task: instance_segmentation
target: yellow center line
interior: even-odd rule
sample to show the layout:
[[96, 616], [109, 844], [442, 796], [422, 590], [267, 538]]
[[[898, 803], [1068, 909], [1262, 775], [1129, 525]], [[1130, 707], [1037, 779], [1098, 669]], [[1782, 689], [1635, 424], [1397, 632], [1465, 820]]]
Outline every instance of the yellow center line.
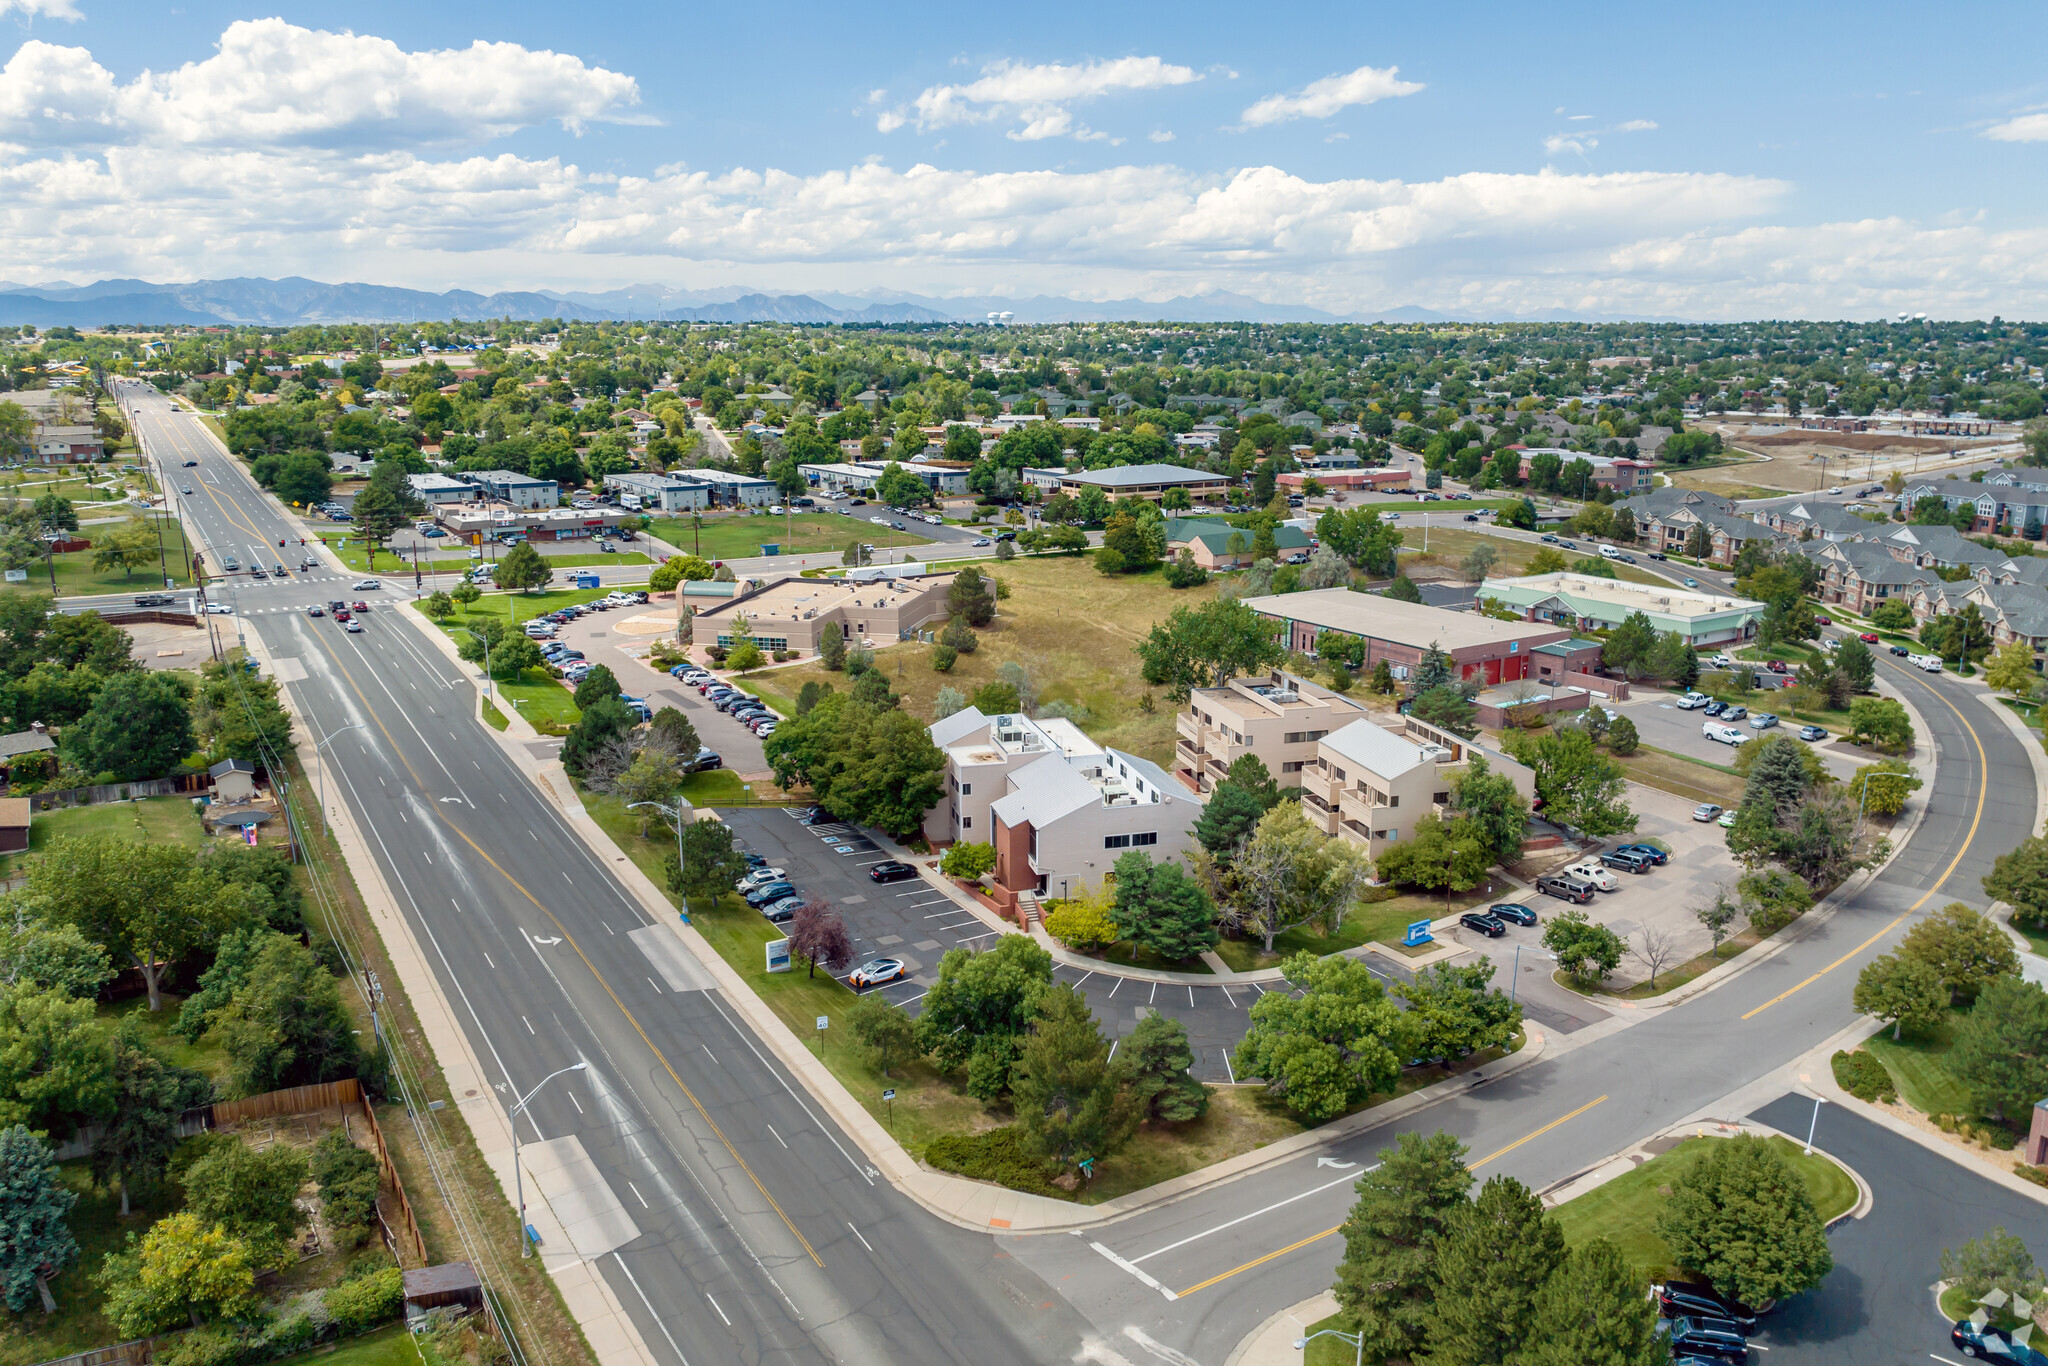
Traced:
[[1912, 679], [1952, 710], [1972, 740], [1980, 759], [1980, 788], [1973, 817], [1961, 847], [1932, 887], [1908, 908], [1856, 947], [1797, 984], [1744, 1014], [1740, 1019], [1747, 1020], [1803, 989], [1867, 950], [1930, 900], [1952, 874], [1970, 848], [1980, 824], [1988, 792], [1988, 760], [1980, 737], [1961, 710], [1949, 699], [1919, 679]]
[[[441, 811], [437, 803], [434, 813], [553, 924], [622, 1015], [759, 1192], [818, 1267], [823, 1267], [822, 1259], [691, 1090], [647, 1032], [580, 947], [579, 943], [558, 917]], [[337, 667], [418, 788], [426, 788], [340, 658], [324, 638], [315, 633], [316, 641]]]
[[[1177, 1293], [1180, 1298], [1184, 1298], [1225, 1280], [1319, 1241], [1341, 1231], [1342, 1224], [1323, 1231], [1220, 1273]], [[1604, 1102], [1609, 1096], [1602, 1095], [1489, 1155], [1467, 1164], [1468, 1170], [1475, 1170], [1507, 1154]]]

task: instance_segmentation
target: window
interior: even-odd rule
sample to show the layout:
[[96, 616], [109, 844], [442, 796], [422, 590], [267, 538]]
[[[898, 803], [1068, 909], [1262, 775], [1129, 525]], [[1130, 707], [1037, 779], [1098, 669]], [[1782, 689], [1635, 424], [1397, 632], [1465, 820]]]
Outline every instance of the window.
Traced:
[[964, 830], [972, 828], [972, 816], [960, 818], [960, 827]]
[[1328, 730], [1316, 730], [1312, 731], [1284, 733], [1283, 742], [1289, 744], [1308, 743], [1320, 740], [1328, 734]]
[[971, 783], [964, 783], [959, 785], [959, 790], [962, 795], [971, 795], [972, 789]]
[[1156, 846], [1158, 838], [1157, 832], [1141, 832], [1131, 835], [1130, 840], [1132, 847], [1145, 847]]
[[1303, 770], [1306, 765], [1303, 761], [1293, 761], [1291, 762], [1283, 762], [1282, 767], [1283, 774], [1290, 773], [1297, 773]]
[[1433, 799], [1434, 803], [1441, 805], [1448, 805], [1450, 798], [1450, 793], [1447, 791], [1439, 791], [1434, 794]]
[[1398, 794], [1393, 794], [1385, 804], [1391, 808], [1397, 808], [1399, 804], [1399, 798]]
[[1104, 836], [1104, 849], [1119, 849], [1131, 847], [1131, 836], [1126, 834]]

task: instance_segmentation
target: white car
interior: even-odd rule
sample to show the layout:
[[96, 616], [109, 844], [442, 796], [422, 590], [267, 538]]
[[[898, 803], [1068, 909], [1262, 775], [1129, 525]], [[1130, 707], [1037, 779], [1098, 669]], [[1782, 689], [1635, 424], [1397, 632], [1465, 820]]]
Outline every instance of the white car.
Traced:
[[352, 591], [372, 591], [381, 590], [382, 586], [381, 581], [374, 579], [365, 579], [355, 582], [352, 586]]
[[736, 889], [742, 893], [778, 881], [787, 880], [786, 870], [776, 867], [766, 867], [754, 870], [736, 884]]
[[208, 603], [205, 610], [207, 614], [218, 615], [234, 615], [233, 605], [217, 603]]
[[1619, 883], [1609, 870], [1594, 859], [1587, 859], [1561, 870], [1562, 874], [1591, 884], [1603, 892], [1613, 892], [1619, 889]]
[[1674, 704], [1678, 709], [1691, 711], [1710, 705], [1711, 698], [1696, 692], [1688, 692]]
[[1749, 737], [1733, 726], [1708, 721], [1702, 724], [1702, 736], [1708, 740], [1733, 746], [1739, 746], [1747, 742]]

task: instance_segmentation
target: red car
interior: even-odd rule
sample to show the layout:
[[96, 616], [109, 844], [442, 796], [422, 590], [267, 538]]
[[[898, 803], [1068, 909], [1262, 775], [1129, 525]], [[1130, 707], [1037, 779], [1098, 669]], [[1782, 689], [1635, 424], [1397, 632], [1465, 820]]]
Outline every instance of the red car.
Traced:
[[1816, 614], [1813, 619], [1818, 624], [1824, 626], [1833, 624], [1830, 618], [1823, 615]]
[[1860, 633], [1858, 638], [1863, 642], [1869, 644], [1877, 644], [1881, 642], [1878, 634], [1865, 632], [1867, 633]]
[[1772, 660], [1767, 663], [1768, 670], [1772, 672], [1782, 674], [1787, 672], [1787, 665], [1782, 661], [1776, 660]]
[[369, 609], [366, 602], [359, 600], [352, 603], [352, 610], [356, 612], [367, 612]]
[[352, 619], [348, 610], [335, 610], [332, 615], [335, 621], [344, 623]]

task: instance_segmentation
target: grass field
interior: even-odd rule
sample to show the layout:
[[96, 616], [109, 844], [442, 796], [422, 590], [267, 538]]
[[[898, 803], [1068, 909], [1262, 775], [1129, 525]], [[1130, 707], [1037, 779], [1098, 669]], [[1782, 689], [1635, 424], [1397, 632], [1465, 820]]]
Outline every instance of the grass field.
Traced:
[[1392, 946], [1400, 944], [1408, 925], [1418, 920], [1435, 920], [1496, 898], [1484, 883], [1466, 893], [1455, 895], [1448, 900], [1437, 894], [1406, 894], [1358, 906], [1345, 920], [1335, 935], [1325, 936], [1314, 926], [1299, 926], [1275, 937], [1275, 952], [1267, 955], [1259, 941], [1227, 938], [1219, 942], [1216, 951], [1234, 971], [1243, 972], [1276, 966], [1291, 954], [1307, 951], [1323, 957], [1373, 941]]
[[[179, 843], [198, 848], [207, 838], [188, 797], [173, 795], [128, 802], [109, 803], [37, 813], [31, 826], [29, 853], [41, 852], [55, 837], [72, 835], [103, 836], [143, 843]], [[18, 855], [0, 860], [0, 871], [8, 871], [26, 856]]]
[[785, 554], [843, 551], [849, 541], [856, 539], [879, 548], [924, 544], [931, 538], [910, 530], [900, 531], [870, 523], [862, 513], [870, 513], [874, 505], [853, 509], [853, 516], [830, 513], [802, 513], [787, 517], [735, 512], [706, 515], [697, 529], [688, 518], [655, 519], [650, 528], [651, 533], [684, 553], [696, 553], [709, 560], [748, 558], [760, 555], [762, 544], [779, 544]]
[[[57, 595], [74, 596], [162, 591], [164, 570], [180, 586], [190, 586], [190, 548], [175, 517], [160, 517], [163, 534], [162, 572], [154, 555], [146, 568], [94, 570], [93, 565], [94, 550], [88, 549], [47, 557], [26, 566], [29, 578], [23, 583], [5, 585], [9, 591], [51, 592], [51, 568], [54, 564]], [[84, 539], [92, 540], [117, 526], [118, 522], [83, 529]]]
[[[1576, 1246], [1601, 1236], [1615, 1243], [1635, 1269], [1651, 1276], [1672, 1265], [1672, 1255], [1655, 1228], [1671, 1182], [1697, 1162], [1711, 1144], [1728, 1141], [1720, 1138], [1693, 1138], [1625, 1174], [1557, 1207], [1552, 1213], [1563, 1228], [1568, 1245]], [[1815, 1209], [1824, 1223], [1853, 1209], [1858, 1196], [1854, 1180], [1838, 1165], [1817, 1154], [1807, 1157], [1800, 1146], [1778, 1136], [1768, 1140], [1805, 1180]]]
[[[1172, 759], [1174, 704], [1143, 682], [1134, 648], [1155, 623], [1180, 606], [1196, 607], [1214, 595], [1213, 586], [1175, 591], [1156, 572], [1105, 579], [1087, 557], [1025, 557], [988, 569], [1012, 589], [991, 625], [978, 631], [980, 648], [961, 657], [948, 675], [930, 669], [931, 646], [916, 643], [892, 645], [877, 652], [877, 661], [911, 714], [928, 719], [939, 687], [950, 686], [971, 697], [977, 688], [995, 680], [996, 669], [1005, 662], [1021, 662], [1037, 686], [1041, 703], [1060, 700], [1087, 708], [1083, 725], [1093, 739], [1163, 764]], [[793, 698], [807, 680], [827, 682], [844, 692], [848, 680], [813, 663], [776, 672], [776, 692]]]
[[282, 1359], [278, 1366], [308, 1366], [317, 1361], [323, 1366], [419, 1366], [424, 1359], [403, 1324], [394, 1324], [335, 1346], [328, 1346]]
[[1740, 804], [1746, 783], [1741, 777], [1682, 755], [1642, 744], [1633, 756], [1611, 756], [1622, 766], [1630, 780], [1663, 790], [1696, 802], [1712, 802], [1731, 808]]
[[1888, 1027], [1866, 1040], [1863, 1046], [1886, 1066], [1905, 1104], [1925, 1114], [1975, 1115], [1977, 1107], [1971, 1091], [1949, 1069], [1945, 1060], [1953, 1044], [1954, 1030], [1965, 1012], [1952, 1010], [1948, 1017], [1927, 1031], [1903, 1033], [1901, 1039], [1895, 1042]]
[[[517, 681], [496, 677], [491, 680], [491, 696], [502, 710], [493, 725], [502, 728], [503, 710], [515, 710], [544, 734], [562, 734], [581, 718], [570, 690], [543, 668], [532, 668]], [[504, 620], [503, 598], [507, 595], [490, 595], [478, 601], [479, 612], [472, 614], [459, 610], [440, 624], [442, 630], [460, 644], [469, 639], [464, 629], [465, 622], [489, 617]], [[521, 607], [520, 621], [541, 612], [523, 610], [527, 595], [511, 595]], [[564, 596], [577, 601], [587, 600], [590, 589]], [[554, 595], [535, 594], [536, 599]]]
[[[367, 549], [361, 541], [338, 535], [324, 535], [319, 538], [350, 568], [367, 572], [394, 572], [411, 568], [414, 562], [411, 556], [388, 550], [377, 553], [373, 570]], [[536, 543], [544, 562], [556, 570], [592, 566], [629, 566], [650, 565], [654, 562], [647, 556], [636, 552], [607, 554], [598, 552], [553, 553]], [[429, 572], [460, 572], [474, 563], [464, 551], [452, 554], [422, 555], [418, 563]], [[501, 557], [509, 547], [499, 547], [489, 557], [494, 560]]]
[[[1419, 553], [1425, 540], [1424, 528], [1417, 526], [1403, 529], [1404, 544], [1418, 553], [1401, 557], [1401, 569], [1411, 571], [1416, 564], [1437, 564], [1456, 569], [1476, 546], [1483, 544], [1494, 549], [1498, 557], [1492, 574], [1510, 576], [1522, 573], [1539, 550], [1556, 548], [1480, 532], [1432, 526], [1427, 531], [1428, 553]], [[1633, 566], [1615, 563], [1612, 567], [1621, 579], [1639, 583], [1668, 585], [1669, 581]], [[1580, 557], [1563, 550], [1568, 561]]]

